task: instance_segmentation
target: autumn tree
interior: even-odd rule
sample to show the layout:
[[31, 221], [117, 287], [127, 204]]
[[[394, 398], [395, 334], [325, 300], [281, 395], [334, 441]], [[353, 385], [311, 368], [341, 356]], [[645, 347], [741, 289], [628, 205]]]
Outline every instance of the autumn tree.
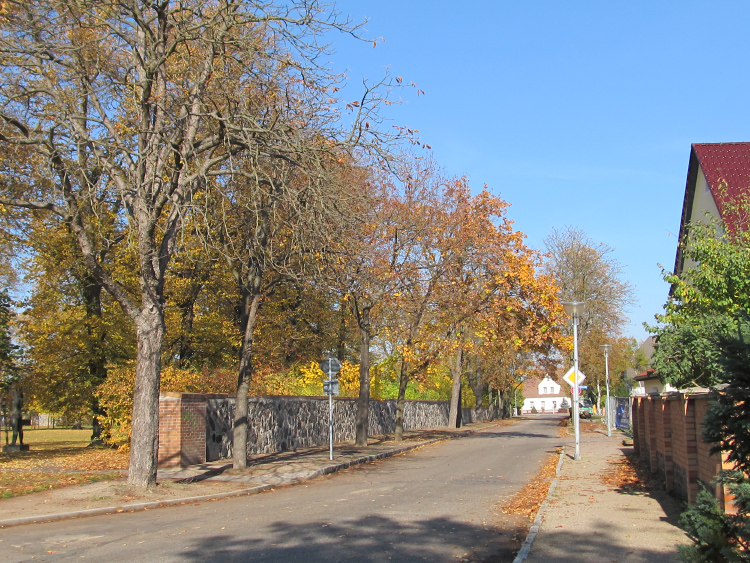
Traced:
[[[522, 341], [537, 331], [553, 333], [552, 327], [557, 324], [556, 316], [560, 314], [556, 288], [549, 277], [539, 276], [540, 263], [537, 254], [524, 245], [524, 234], [513, 229], [513, 224], [506, 216], [507, 202], [491, 194], [485, 189], [477, 195], [471, 195], [466, 180], [459, 180], [449, 185], [446, 190], [445, 220], [447, 227], [437, 251], [448, 257], [447, 274], [437, 289], [441, 320], [453, 381], [449, 425], [458, 425], [461, 383], [468, 355], [478, 353], [482, 343], [482, 321], [503, 323], [520, 330], [527, 321], [530, 328], [527, 335], [512, 329], [502, 336], [503, 341]], [[513, 319], [525, 319], [517, 323]]]
[[[555, 229], [545, 240], [547, 255], [546, 272], [555, 279], [561, 291], [560, 298], [562, 302], [581, 301], [586, 302], [586, 311], [580, 322], [578, 331], [580, 356], [580, 369], [589, 377], [588, 384], [601, 387], [605, 378], [603, 354], [598, 346], [602, 343], [614, 344], [621, 336], [627, 319], [626, 312], [633, 300], [633, 289], [629, 282], [622, 279], [622, 267], [613, 255], [614, 249], [605, 244], [592, 241], [583, 231], [568, 227], [563, 231]], [[569, 320], [564, 325], [564, 329], [569, 335], [572, 331]]]
[[[96, 388], [107, 378], [107, 366], [133, 357], [135, 343], [134, 334], [123, 313], [95, 280], [80, 258], [73, 236], [65, 224], [34, 219], [30, 224], [27, 244], [32, 251], [30, 259], [24, 265], [24, 280], [29, 289], [18, 325], [18, 337], [25, 347], [28, 366], [26, 397], [35, 408], [80, 421], [92, 415], [92, 441], [100, 438], [102, 412], [95, 394]], [[100, 252], [100, 258], [109, 262], [105, 252]], [[121, 263], [133, 265], [133, 261], [126, 259]]]
[[[48, 188], [33, 178], [3, 183], [1, 204], [55, 215], [71, 229], [85, 264], [95, 279], [115, 298], [136, 327], [137, 357], [129, 483], [144, 486], [156, 483], [159, 375], [164, 337], [164, 287], [175, 244], [190, 204], [207, 185], [234, 177], [234, 158], [255, 149], [255, 137], [267, 127], [248, 100], [264, 61], [272, 60], [296, 69], [303, 82], [313, 85], [322, 70], [315, 60], [323, 49], [315, 37], [330, 28], [354, 33], [355, 27], [340, 21], [317, 2], [269, 3], [195, 0], [149, 4], [134, 2], [44, 0], [32, 3], [7, 0], [0, 18], [0, 117], [5, 125], [0, 136], [2, 148], [26, 147], [47, 165], [43, 171]], [[97, 227], [95, 210], [103, 201], [118, 213], [122, 236], [115, 240], [132, 243], [138, 260], [138, 287], [128, 288], [97, 254], [103, 243]]]
[[19, 375], [18, 367], [18, 361], [19, 347], [13, 342], [12, 335], [12, 326], [15, 315], [12, 309], [12, 302], [6, 289], [0, 292], [0, 388], [6, 389], [16, 381]]
[[344, 294], [353, 314], [359, 335], [359, 397], [355, 423], [356, 445], [367, 446], [369, 422], [370, 376], [370, 351], [373, 338], [383, 326], [382, 308], [389, 297], [399, 292], [405, 280], [404, 270], [409, 267], [409, 235], [402, 236], [399, 208], [395, 203], [397, 198], [397, 188], [389, 174], [372, 169], [359, 169], [350, 181], [357, 186], [359, 197], [353, 203], [352, 210], [355, 221], [349, 223], [338, 243], [332, 249], [331, 257], [326, 266], [331, 285]]
[[586, 312], [581, 322], [579, 332], [581, 336], [595, 329], [607, 335], [618, 335], [627, 321], [626, 312], [633, 299], [633, 290], [630, 283], [621, 279], [623, 273], [621, 265], [613, 256], [614, 249], [603, 243], [595, 243], [583, 231], [570, 228], [563, 230], [553, 229], [552, 233], [545, 239], [545, 246], [548, 257], [546, 264], [546, 272], [555, 278], [561, 291], [561, 301], [586, 301]]
[[386, 203], [390, 208], [394, 225], [394, 247], [398, 249], [398, 268], [390, 273], [399, 280], [392, 279], [397, 289], [384, 295], [384, 308], [381, 314], [382, 339], [395, 347], [390, 353], [398, 357], [397, 404], [395, 422], [395, 440], [403, 440], [406, 392], [409, 383], [418, 378], [424, 380], [429, 365], [436, 360], [441, 349], [434, 345], [436, 335], [429, 324], [435, 319], [436, 305], [436, 287], [447, 271], [445, 260], [448, 256], [437, 251], [447, 225], [443, 220], [443, 189], [445, 181], [432, 159], [412, 156], [402, 162], [395, 181], [397, 186]]
[[[219, 249], [236, 284], [238, 323], [242, 338], [239, 356], [239, 373], [234, 417], [233, 462], [235, 468], [245, 467], [247, 454], [247, 397], [253, 373], [254, 340], [261, 304], [282, 285], [301, 280], [319, 265], [316, 255], [326, 252], [327, 229], [333, 229], [346, 217], [343, 212], [353, 195], [336, 179], [337, 160], [303, 137], [281, 148], [278, 142], [273, 149], [279, 156], [248, 161], [249, 156], [239, 162], [235, 178], [220, 189], [213, 190], [210, 212], [216, 214], [222, 228], [212, 236], [213, 245]], [[279, 96], [285, 100], [291, 96]]]

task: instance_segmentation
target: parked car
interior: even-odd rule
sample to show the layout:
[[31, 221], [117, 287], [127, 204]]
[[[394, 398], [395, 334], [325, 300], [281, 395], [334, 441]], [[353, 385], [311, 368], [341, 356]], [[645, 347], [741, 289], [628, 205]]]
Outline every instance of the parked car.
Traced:
[[579, 407], [579, 417], [581, 418], [588, 419], [592, 418], [593, 412], [593, 407], [591, 399], [583, 398], [585, 399], [581, 399]]

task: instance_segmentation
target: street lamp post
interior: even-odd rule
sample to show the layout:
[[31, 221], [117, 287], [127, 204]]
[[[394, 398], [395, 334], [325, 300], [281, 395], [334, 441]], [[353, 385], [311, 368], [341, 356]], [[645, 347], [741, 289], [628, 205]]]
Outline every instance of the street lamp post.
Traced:
[[603, 344], [599, 347], [601, 347], [604, 353], [605, 359], [606, 397], [606, 411], [607, 433], [608, 437], [611, 437], [612, 433], [611, 414], [610, 401], [609, 382], [608, 361], [609, 354], [613, 346], [609, 344]]
[[573, 324], [574, 346], [574, 385], [573, 408], [575, 443], [575, 451], [574, 460], [580, 460], [580, 431], [579, 408], [579, 387], [578, 383], [579, 375], [579, 364], [578, 347], [577, 328], [581, 317], [585, 311], [585, 302], [564, 302], [563, 305], [566, 313], [572, 317]]

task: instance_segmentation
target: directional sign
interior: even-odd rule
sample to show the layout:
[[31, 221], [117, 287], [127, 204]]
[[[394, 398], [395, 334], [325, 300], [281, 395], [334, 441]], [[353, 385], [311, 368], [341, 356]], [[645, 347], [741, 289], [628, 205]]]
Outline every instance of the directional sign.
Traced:
[[332, 380], [324, 380], [323, 385], [324, 395], [330, 395], [339, 396], [339, 381], [336, 379]]
[[335, 356], [329, 356], [320, 363], [320, 368], [326, 376], [332, 375], [336, 375], [340, 371], [341, 367], [341, 363]]
[[[575, 368], [571, 367], [569, 371], [563, 376], [563, 380], [569, 384], [572, 388], [576, 382], [574, 378]], [[585, 379], [586, 377], [579, 369], [577, 377], [577, 382], [579, 386]]]

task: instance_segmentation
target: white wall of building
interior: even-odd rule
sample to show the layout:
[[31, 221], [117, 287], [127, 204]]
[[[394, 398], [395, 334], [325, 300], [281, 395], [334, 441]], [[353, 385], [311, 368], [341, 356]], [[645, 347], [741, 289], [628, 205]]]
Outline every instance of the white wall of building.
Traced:
[[548, 375], [538, 383], [536, 396], [530, 397], [525, 397], [522, 409], [522, 413], [529, 413], [535, 408], [538, 413], [549, 413], [556, 412], [562, 408], [563, 400], [566, 399], [569, 406], [572, 403], [568, 392], [562, 388], [560, 384], [551, 379]]

